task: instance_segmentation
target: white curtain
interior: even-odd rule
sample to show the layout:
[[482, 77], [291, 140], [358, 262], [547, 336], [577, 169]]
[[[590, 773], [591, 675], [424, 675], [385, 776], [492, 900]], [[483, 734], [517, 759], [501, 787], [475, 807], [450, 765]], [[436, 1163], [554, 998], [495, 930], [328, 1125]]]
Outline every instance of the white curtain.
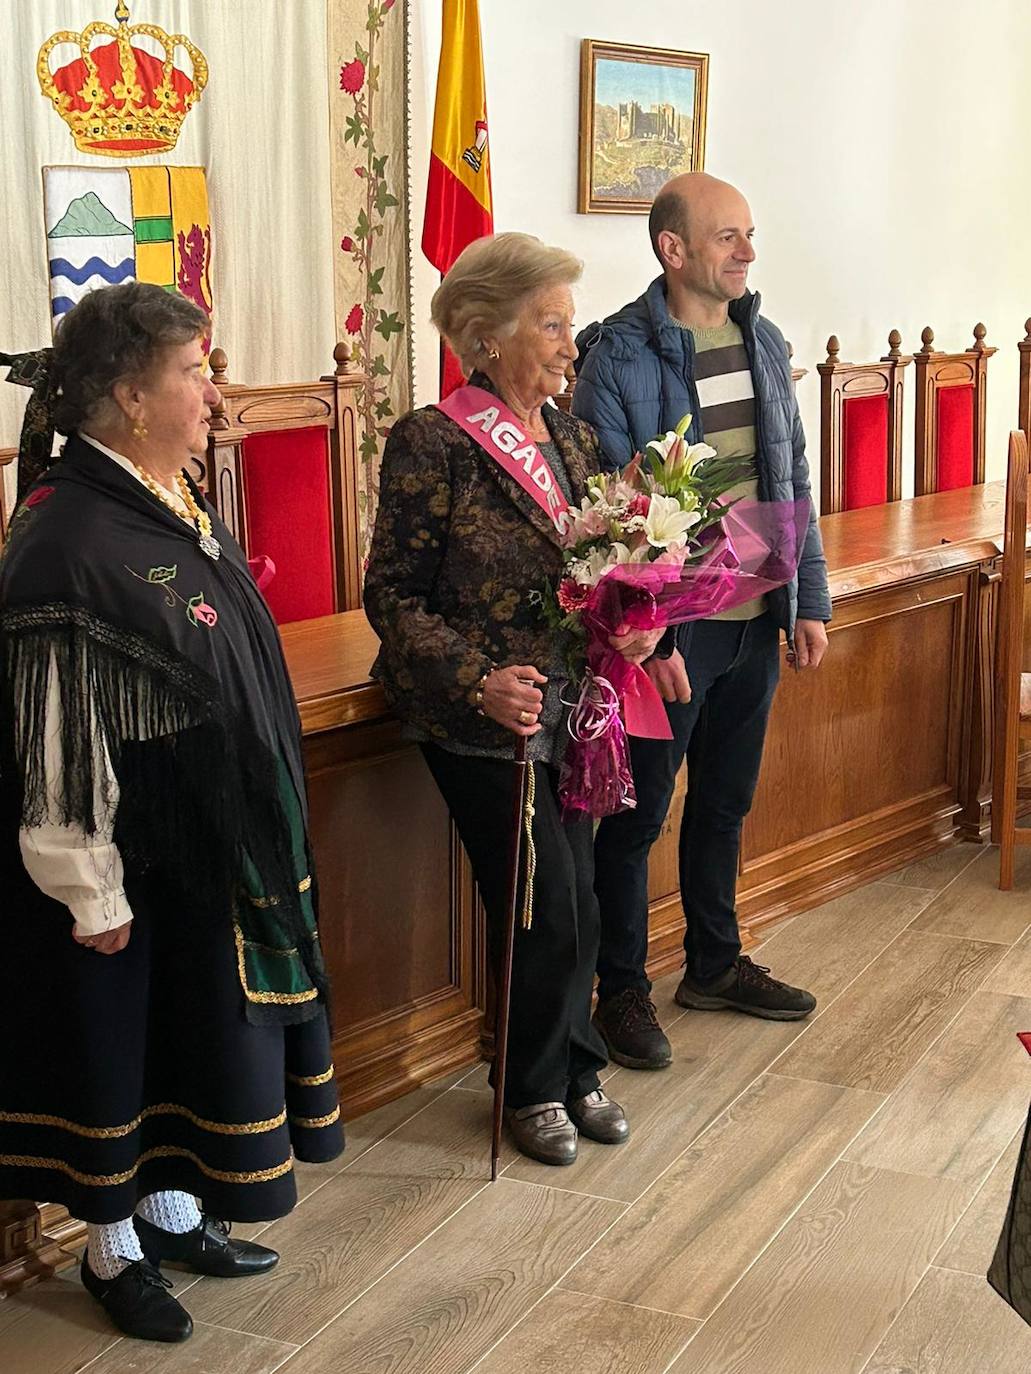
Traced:
[[[80, 30], [97, 19], [114, 25], [115, 0], [20, 0], [0, 6], [0, 41], [4, 55], [4, 77], [0, 85], [0, 129], [4, 130], [2, 189], [0, 197], [0, 350], [15, 351], [49, 344], [51, 332], [42, 202], [42, 168], [47, 165], [202, 165], [207, 168], [213, 239], [214, 343], [227, 351], [232, 381], [267, 382], [307, 380], [331, 371], [334, 344], [333, 243], [329, 183], [329, 121], [325, 0], [129, 0], [131, 23], [148, 23], [188, 37], [204, 54], [211, 69], [207, 89], [185, 121], [176, 149], [164, 155], [130, 159], [98, 157], [78, 152], [68, 128], [39, 90], [35, 64], [41, 44], [57, 30]], [[27, 391], [0, 382], [0, 446], [16, 445]]]

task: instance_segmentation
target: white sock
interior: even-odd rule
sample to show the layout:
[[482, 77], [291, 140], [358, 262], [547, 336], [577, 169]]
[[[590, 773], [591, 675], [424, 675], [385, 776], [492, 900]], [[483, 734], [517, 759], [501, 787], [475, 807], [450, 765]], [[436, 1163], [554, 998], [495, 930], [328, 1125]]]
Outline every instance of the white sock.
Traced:
[[156, 1227], [174, 1234], [182, 1234], [196, 1229], [200, 1226], [202, 1217], [194, 1197], [181, 1191], [165, 1191], [149, 1195], [141, 1201], [137, 1208], [137, 1214]]
[[96, 1276], [105, 1280], [114, 1280], [133, 1261], [143, 1260], [144, 1256], [131, 1218], [111, 1224], [87, 1224], [88, 1266]]

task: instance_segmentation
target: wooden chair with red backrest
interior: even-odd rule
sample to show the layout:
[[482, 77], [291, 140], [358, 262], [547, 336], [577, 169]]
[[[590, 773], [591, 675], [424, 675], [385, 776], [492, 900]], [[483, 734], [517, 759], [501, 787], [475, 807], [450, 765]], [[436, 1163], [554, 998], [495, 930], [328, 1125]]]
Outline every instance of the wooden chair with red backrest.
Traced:
[[1022, 741], [1031, 741], [1031, 674], [1022, 672], [1025, 611], [1025, 581], [1028, 504], [1029, 454], [1027, 435], [1019, 430], [1010, 433], [1002, 571], [998, 602], [996, 649], [996, 727], [992, 798], [992, 840], [1000, 846], [1000, 888], [1007, 891], [1013, 886], [1014, 849], [1017, 844], [1031, 844], [1031, 829], [1021, 829], [1016, 826], [1017, 801], [1031, 796], [1031, 789], [1018, 784], [1019, 755]]
[[979, 322], [974, 328], [974, 347], [961, 353], [949, 354], [933, 350], [934, 332], [927, 326], [922, 333], [922, 348], [916, 356], [915, 495], [920, 495], [983, 483], [985, 479], [985, 440], [987, 363], [997, 349], [985, 345], [985, 326]]
[[266, 555], [277, 569], [264, 594], [279, 624], [360, 608], [362, 575], [359, 534], [357, 420], [360, 391], [366, 380], [342, 343], [334, 351], [335, 372], [312, 383], [249, 386], [230, 383], [226, 353], [217, 347], [211, 354], [212, 379], [222, 392], [222, 405], [213, 413], [205, 478], [209, 496], [250, 559]]
[[901, 336], [894, 328], [888, 336], [889, 353], [877, 361], [857, 364], [840, 361], [840, 343], [834, 334], [828, 340], [826, 362], [816, 365], [821, 379], [821, 515], [900, 500], [902, 489], [902, 425], [905, 370], [912, 358], [900, 352]]

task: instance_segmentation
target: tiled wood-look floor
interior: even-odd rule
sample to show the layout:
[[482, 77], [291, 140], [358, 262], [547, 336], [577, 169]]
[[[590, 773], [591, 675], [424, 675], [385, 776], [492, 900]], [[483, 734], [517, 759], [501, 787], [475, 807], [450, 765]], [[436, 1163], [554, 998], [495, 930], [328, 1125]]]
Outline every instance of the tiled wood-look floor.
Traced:
[[996, 892], [996, 851], [958, 846], [798, 918], [769, 937], [760, 957], [781, 976], [814, 988], [820, 1010], [807, 1026], [768, 1024], [731, 1014], [682, 1013], [671, 1001], [676, 977], [663, 980], [655, 996], [674, 1045], [675, 1065], [662, 1074], [615, 1071], [606, 1086], [631, 1114], [634, 1138], [618, 1150], [583, 1142], [577, 1165], [556, 1172], [507, 1151], [502, 1181], [488, 1185], [489, 1096], [482, 1068], [417, 1093], [353, 1124], [343, 1167], [300, 1169], [302, 1200], [293, 1215], [258, 1232], [283, 1252], [280, 1268], [263, 1280], [231, 1282], [183, 1279], [177, 1287], [196, 1321], [196, 1335], [183, 1347], [154, 1347], [115, 1338], [72, 1274], [0, 1303], [0, 1369], [5, 1374], [273, 1374], [549, 1374], [1026, 1374], [1031, 1368], [1031, 1332], [991, 1291], [983, 1278], [1002, 1219], [1031, 1084], [1031, 1068], [1013, 1033], [1031, 1027], [1031, 851], [1021, 851], [1015, 892]]

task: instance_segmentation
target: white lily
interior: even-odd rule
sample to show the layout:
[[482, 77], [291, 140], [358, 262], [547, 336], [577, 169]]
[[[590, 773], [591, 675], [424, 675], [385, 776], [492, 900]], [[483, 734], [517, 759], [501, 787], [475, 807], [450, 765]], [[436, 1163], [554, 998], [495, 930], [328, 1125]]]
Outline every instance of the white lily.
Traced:
[[645, 532], [648, 543], [657, 548], [665, 548], [686, 543], [687, 531], [699, 522], [700, 516], [697, 511], [684, 510], [677, 498], [656, 494], [651, 495], [648, 514], [645, 523]]

